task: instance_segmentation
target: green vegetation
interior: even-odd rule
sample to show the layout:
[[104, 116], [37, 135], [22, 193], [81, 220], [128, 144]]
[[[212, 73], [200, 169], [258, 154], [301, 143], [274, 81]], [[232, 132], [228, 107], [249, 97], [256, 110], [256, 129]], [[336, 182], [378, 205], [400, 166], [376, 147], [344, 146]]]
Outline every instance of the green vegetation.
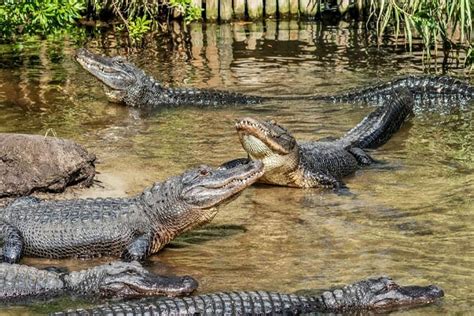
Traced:
[[376, 30], [379, 38], [386, 34], [389, 27], [394, 30], [396, 37], [402, 29], [411, 50], [413, 35], [416, 32], [422, 38], [428, 60], [433, 52], [437, 53], [438, 47], [440, 42], [444, 50], [461, 47], [467, 50], [465, 64], [472, 64], [474, 57], [474, 49], [472, 41], [473, 32], [472, 5], [472, 0], [412, 0], [408, 1], [386, 0], [368, 0], [369, 21], [374, 21]]
[[[20, 35], [45, 35], [69, 32], [78, 25], [78, 21], [90, 19], [113, 21], [120, 24], [116, 29], [126, 30], [133, 42], [141, 39], [145, 33], [165, 25], [172, 19], [180, 18], [186, 23], [200, 19], [202, 14], [201, 8], [193, 7], [190, 0], [164, 0], [160, 1], [142, 0], [3, 0], [0, 5], [0, 40], [13, 40]], [[474, 59], [472, 6], [474, 0], [365, 0], [351, 1], [349, 6], [347, 1], [319, 0], [318, 5], [322, 12], [330, 6], [340, 5], [340, 12], [345, 12], [345, 16], [353, 14], [364, 17], [367, 22], [367, 27], [376, 31], [379, 39], [388, 34], [398, 35], [403, 33], [410, 50], [415, 36], [421, 37], [428, 60], [433, 53], [437, 54], [441, 46], [444, 54], [450, 49], [465, 50], [465, 65], [473, 65]]]
[[118, 18], [118, 22], [122, 23], [132, 39], [136, 40], [152, 29], [157, 28], [160, 22], [167, 21], [171, 18], [181, 18], [187, 23], [201, 18], [201, 9], [191, 5], [191, 0], [172, 0], [158, 1], [136, 0], [9, 0], [1, 0], [0, 5], [0, 40], [13, 40], [18, 36], [25, 34], [30, 35], [39, 35], [44, 36], [57, 33], [68, 32], [77, 27], [79, 19], [85, 19], [89, 17], [111, 19]]
[[130, 38], [134, 40], [138, 40], [151, 29], [150, 24], [151, 26], [152, 21], [143, 16], [144, 17], [138, 17], [128, 23], [128, 31]]
[[81, 17], [80, 12], [85, 9], [84, 1], [76, 0], [34, 0], [30, 1], [4, 0], [2, 5], [0, 5], [0, 37], [6, 38], [10, 38], [20, 34], [26, 34], [33, 35], [38, 34], [45, 35], [67, 30], [71, 28], [77, 19]]
[[166, 22], [173, 18], [181, 18], [187, 23], [201, 19], [202, 9], [192, 6], [191, 0], [169, 0], [159, 1], [137, 0], [89, 0], [89, 16], [98, 16], [110, 13], [115, 17], [118, 17], [128, 31], [129, 35], [132, 40], [139, 40], [144, 34], [153, 29], [157, 29], [161, 22]]

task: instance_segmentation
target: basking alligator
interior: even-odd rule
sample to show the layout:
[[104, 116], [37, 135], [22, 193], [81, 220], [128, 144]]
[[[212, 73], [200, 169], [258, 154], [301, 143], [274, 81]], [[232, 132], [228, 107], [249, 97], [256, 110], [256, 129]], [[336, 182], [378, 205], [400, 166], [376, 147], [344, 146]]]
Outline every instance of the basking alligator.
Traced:
[[166, 299], [161, 298], [147, 299], [141, 301], [101, 306], [89, 309], [83, 309], [54, 313], [52, 315], [128, 315], [132, 316], [145, 315], [293, 315], [323, 313], [341, 314], [371, 312], [385, 312], [429, 304], [444, 296], [443, 290], [434, 285], [426, 286], [401, 286], [387, 277], [380, 277], [360, 281], [345, 287], [324, 292], [319, 296], [306, 296], [290, 294], [284, 294], [261, 291], [233, 292], [209, 294], [190, 297]]
[[177, 106], [178, 105], [186, 105], [209, 106], [231, 104], [255, 104], [263, 101], [264, 97], [251, 96], [230, 92], [209, 89], [175, 88], [166, 87], [137, 67], [120, 56], [111, 58], [94, 54], [84, 49], [79, 49], [76, 55], [76, 59], [82, 66], [106, 85], [109, 89], [107, 95], [111, 101], [118, 102], [122, 102], [130, 106], [137, 107], [157, 107], [163, 105]]
[[439, 105], [448, 105], [451, 103], [465, 103], [474, 100], [474, 87], [468, 83], [448, 76], [422, 75], [410, 75], [386, 82], [345, 92], [333, 94], [316, 96], [310, 96], [311, 99], [325, 100], [335, 102], [381, 104], [395, 92], [399, 89], [408, 89], [412, 94], [415, 100], [415, 104], [426, 105], [430, 105], [434, 104]]
[[87, 186], [91, 185], [95, 174], [95, 156], [87, 152], [82, 146], [69, 140], [38, 135], [12, 134], [0, 133], [0, 198], [4, 197], [26, 195], [36, 191], [59, 192], [64, 190], [66, 186], [80, 184]]
[[112, 58], [94, 54], [84, 49], [79, 49], [76, 55], [76, 60], [89, 72], [105, 84], [108, 89], [107, 95], [113, 102], [122, 102], [130, 106], [152, 108], [166, 105], [171, 106], [187, 105], [208, 106], [244, 104], [256, 104], [268, 100], [302, 100], [300, 99], [350, 102], [355, 101], [384, 101], [395, 89], [407, 88], [414, 94], [416, 100], [423, 98], [445, 103], [445, 99], [468, 100], [474, 99], [474, 87], [457, 79], [448, 77], [417, 75], [401, 78], [387, 83], [364, 89], [357, 89], [348, 93], [329, 95], [297, 96], [279, 96], [267, 97], [246, 95], [232, 92], [206, 89], [184, 88], [174, 88], [166, 87], [137, 67], [120, 56]]
[[36, 256], [53, 258], [70, 257], [92, 257], [104, 255], [120, 256], [127, 259], [139, 260], [157, 252], [177, 235], [199, 225], [210, 222], [217, 212], [217, 206], [230, 201], [240, 192], [257, 180], [264, 173], [261, 161], [228, 169], [219, 168], [215, 169], [208, 166], [201, 166], [162, 182], [157, 182], [139, 195], [131, 198], [79, 199], [60, 201], [42, 201], [29, 197], [20, 198], [5, 208], [0, 209], [0, 241], [4, 240], [2, 261], [13, 263], [18, 261], [22, 254]]
[[48, 299], [66, 295], [109, 298], [113, 297], [130, 298], [157, 295], [175, 296], [182, 295], [188, 295], [198, 287], [198, 282], [189, 276], [179, 277], [152, 275], [137, 262], [115, 262], [111, 263], [76, 272], [58, 272], [39, 269], [23, 265], [0, 263], [0, 304], [24, 303], [29, 300]]
[[[410, 93], [406, 89], [397, 91], [383, 106], [378, 108], [366, 117], [343, 137], [333, 141], [320, 141], [304, 143], [298, 143], [292, 135], [284, 128], [272, 121], [261, 121], [250, 118], [245, 118], [235, 123], [242, 145], [249, 155], [249, 159], [262, 161], [264, 165], [264, 174], [258, 182], [294, 187], [325, 187], [338, 188], [342, 186], [341, 178], [355, 172], [362, 165], [369, 165], [373, 160], [363, 149], [374, 148], [383, 144], [398, 130], [406, 118], [412, 111], [413, 99]], [[246, 159], [236, 159], [223, 165], [223, 167], [234, 167], [249, 160]]]

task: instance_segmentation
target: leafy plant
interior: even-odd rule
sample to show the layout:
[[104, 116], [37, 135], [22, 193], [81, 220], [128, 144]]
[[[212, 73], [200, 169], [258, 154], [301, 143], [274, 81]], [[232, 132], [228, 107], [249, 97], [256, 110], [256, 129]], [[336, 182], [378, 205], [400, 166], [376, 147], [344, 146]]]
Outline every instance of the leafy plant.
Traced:
[[74, 25], [77, 19], [81, 17], [81, 11], [85, 9], [84, 1], [76, 0], [4, 0], [0, 7], [0, 37], [5, 38], [18, 34], [35, 34], [44, 35], [57, 32], [61, 32], [70, 28]]
[[152, 21], [148, 19], [144, 16], [136, 18], [128, 23], [128, 30], [130, 38], [135, 41], [141, 39], [145, 33], [146, 33], [151, 29], [150, 24], [151, 26]]
[[405, 0], [401, 1], [393, 0], [368, 0], [369, 12], [369, 21], [375, 21], [376, 28], [379, 38], [386, 33], [388, 26], [392, 26], [397, 37], [402, 28], [410, 49], [412, 47], [413, 33], [417, 32], [422, 38], [426, 54], [429, 59], [433, 49], [437, 54], [438, 42], [442, 42], [443, 48], [448, 48], [463, 45], [466, 47], [466, 63], [470, 62], [469, 58], [473, 47], [471, 35], [473, 30], [472, 9], [472, 0], [415, 0], [411, 1]]
[[202, 8], [197, 7], [195, 6], [189, 5], [186, 9], [186, 13], [184, 16], [184, 20], [187, 24], [194, 21], [198, 21], [202, 16]]
[[191, 4], [191, 0], [169, 0], [168, 5], [171, 9], [173, 9], [175, 14], [179, 15], [184, 17], [184, 21], [187, 23], [197, 20], [201, 19], [202, 10], [201, 8], [194, 6]]

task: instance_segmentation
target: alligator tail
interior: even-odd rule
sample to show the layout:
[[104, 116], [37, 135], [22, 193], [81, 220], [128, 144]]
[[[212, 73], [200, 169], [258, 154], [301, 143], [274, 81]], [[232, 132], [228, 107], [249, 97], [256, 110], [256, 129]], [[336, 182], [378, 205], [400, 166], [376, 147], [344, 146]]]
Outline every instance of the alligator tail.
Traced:
[[447, 76], [419, 75], [410, 75], [395, 79], [391, 81], [371, 86], [359, 88], [345, 92], [333, 94], [308, 96], [308, 99], [335, 102], [358, 103], [374, 103], [381, 104], [389, 95], [393, 94], [395, 90], [405, 88], [410, 90], [416, 100], [422, 99], [446, 100], [447, 103], [460, 100], [470, 100], [474, 99], [474, 87], [468, 83], [458, 79]]
[[375, 148], [380, 146], [390, 139], [392, 135], [398, 131], [408, 115], [412, 112], [414, 105], [414, 99], [412, 94], [407, 88], [395, 90], [392, 95], [385, 103], [367, 116], [356, 126], [338, 140], [345, 148], [356, 147], [363, 149], [368, 148]]

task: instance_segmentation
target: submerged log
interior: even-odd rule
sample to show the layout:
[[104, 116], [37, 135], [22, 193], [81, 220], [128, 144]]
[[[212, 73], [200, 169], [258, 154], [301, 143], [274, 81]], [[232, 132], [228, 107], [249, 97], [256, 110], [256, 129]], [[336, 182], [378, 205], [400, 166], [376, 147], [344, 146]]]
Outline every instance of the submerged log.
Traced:
[[95, 175], [95, 155], [89, 153], [80, 145], [69, 140], [37, 135], [11, 134], [0, 134], [0, 197], [17, 196], [27, 195], [35, 191], [48, 192], [62, 192], [67, 186], [78, 184], [90, 186]]

